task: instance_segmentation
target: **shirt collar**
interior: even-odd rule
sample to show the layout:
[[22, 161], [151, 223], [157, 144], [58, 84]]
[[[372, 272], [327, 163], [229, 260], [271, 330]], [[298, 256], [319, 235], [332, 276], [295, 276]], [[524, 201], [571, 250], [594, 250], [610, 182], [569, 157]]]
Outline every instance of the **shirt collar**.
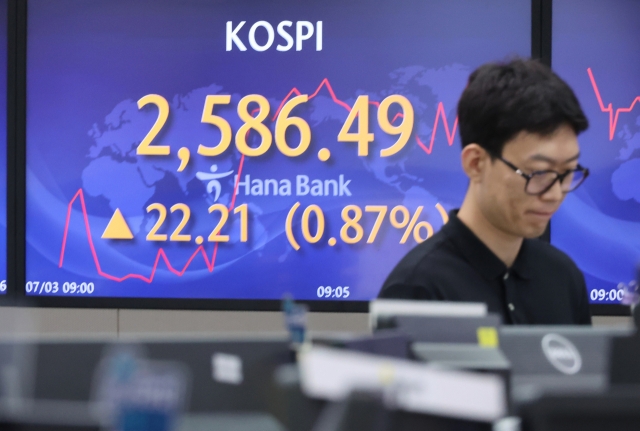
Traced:
[[530, 273], [529, 266], [527, 265], [528, 257], [527, 259], [529, 247], [528, 245], [531, 240], [527, 239], [524, 239], [517, 257], [512, 266], [511, 270], [515, 273], [521, 278], [526, 279], [530, 279]]
[[[460, 252], [471, 266], [487, 280], [492, 280], [498, 277], [502, 277], [507, 271], [506, 265], [474, 234], [457, 216], [458, 210], [454, 210], [449, 213], [449, 222], [442, 228]], [[510, 270], [515, 273], [521, 278], [529, 278], [529, 274], [526, 263], [526, 246], [527, 240], [524, 240], [522, 246], [514, 263]]]

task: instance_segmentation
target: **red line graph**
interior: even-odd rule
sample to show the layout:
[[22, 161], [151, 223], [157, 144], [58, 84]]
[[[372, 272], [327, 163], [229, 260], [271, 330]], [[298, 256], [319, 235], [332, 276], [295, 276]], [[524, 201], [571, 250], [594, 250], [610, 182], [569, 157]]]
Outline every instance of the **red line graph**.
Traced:
[[[425, 145], [417, 134], [415, 136], [416, 142], [426, 153], [430, 155], [432, 151], [440, 118], [441, 116], [449, 147], [453, 144], [458, 123], [457, 116], [451, 129], [446, 115], [446, 111], [443, 102], [439, 102], [437, 108], [434, 126], [432, 130], [430, 142], [428, 147]], [[328, 79], [324, 78], [316, 89], [308, 98], [310, 100], [317, 96], [321, 89], [325, 86], [329, 93], [333, 102], [344, 108], [350, 113], [351, 107], [345, 102], [339, 99], [336, 95]], [[302, 94], [295, 86], [282, 101], [272, 118], [272, 122], [276, 120], [281, 110], [288, 100], [294, 95], [298, 96]], [[368, 103], [379, 108], [380, 103], [376, 101], [371, 101]], [[393, 118], [392, 123], [398, 118], [402, 118], [404, 116], [400, 113]]]
[[[75, 201], [79, 199], [90, 249], [98, 274], [103, 277], [113, 281], [120, 282], [130, 279], [138, 279], [150, 283], [153, 281], [161, 258], [171, 273], [180, 277], [184, 274], [196, 256], [201, 254], [209, 272], [213, 272], [215, 265], [219, 243], [215, 243], [211, 259], [208, 258], [203, 245], [198, 246], [198, 247], [186, 262], [182, 270], [175, 269], [170, 262], [164, 250], [160, 248], [157, 253], [150, 275], [146, 278], [144, 275], [131, 273], [121, 277], [117, 277], [102, 270], [93, 241], [83, 192], [80, 188], [71, 200], [68, 206], [61, 250], [59, 264], [59, 268], [63, 265], [72, 208]], [[233, 209], [244, 162], [244, 155], [242, 155], [239, 165], [237, 178], [234, 187], [234, 194], [230, 204], [229, 211]]]
[[[203, 245], [199, 246], [190, 257], [181, 270], [175, 269], [169, 260], [163, 248], [158, 250], [150, 275], [146, 276], [132, 273], [121, 277], [114, 276], [102, 270], [93, 241], [83, 190], [79, 189], [68, 204], [67, 213], [59, 262], [59, 268], [63, 266], [72, 209], [75, 202], [79, 200], [88, 241], [90, 249], [98, 275], [113, 281], [120, 282], [130, 279], [138, 279], [149, 283], [153, 281], [161, 259], [163, 260], [168, 270], [179, 277], [183, 275], [197, 255], [201, 254], [209, 272], [213, 272], [219, 244], [215, 243], [211, 259], [207, 255]], [[453, 145], [458, 121], [456, 117], [452, 128], [449, 127], [444, 104], [439, 101], [430, 142], [428, 148], [416, 134], [415, 138], [418, 145], [428, 154], [432, 152], [438, 126], [441, 116], [449, 146]], [[351, 108], [348, 104], [337, 97], [328, 79], [324, 78], [314, 92], [309, 96], [309, 100], [317, 96], [322, 88], [326, 87], [333, 102], [350, 112]], [[240, 179], [244, 163], [245, 156], [243, 154], [239, 163], [238, 172], [231, 201], [229, 207], [230, 211], [234, 208]], [[275, 121], [285, 103], [294, 95], [301, 95], [300, 91], [294, 87], [283, 100], [271, 120]], [[403, 117], [401, 112], [394, 116], [392, 123], [397, 119]], [[379, 107], [380, 103], [375, 101], [369, 101], [371, 105]]]
[[[341, 106], [350, 112], [351, 108], [348, 104], [343, 101], [338, 99], [328, 79], [324, 78], [314, 92], [308, 96], [308, 100], [310, 100], [317, 96], [323, 86], [326, 86], [327, 90], [329, 93], [333, 102]], [[276, 111], [273, 117], [272, 116], [272, 121], [275, 121], [283, 107], [286, 103], [294, 94], [298, 96], [302, 94], [295, 86], [287, 95], [283, 100]]]
[[442, 117], [443, 124], [445, 131], [447, 135], [448, 144], [450, 147], [453, 143], [458, 123], [458, 119], [456, 116], [453, 126], [450, 130], [444, 106], [442, 102], [439, 102], [435, 119], [434, 126], [432, 130], [430, 143], [427, 148], [416, 134], [416, 140], [418, 144], [427, 154], [431, 154], [433, 147], [436, 135], [436, 131], [438, 126], [439, 118]]
[[609, 114], [609, 139], [613, 140], [615, 133], [616, 128], [620, 113], [627, 113], [633, 110], [636, 103], [640, 103], [640, 96], [636, 97], [628, 108], [619, 108], [614, 111], [612, 104], [610, 103], [605, 107], [598, 87], [593, 74], [591, 68], [586, 68], [592, 85], [601, 110], [603, 112]]

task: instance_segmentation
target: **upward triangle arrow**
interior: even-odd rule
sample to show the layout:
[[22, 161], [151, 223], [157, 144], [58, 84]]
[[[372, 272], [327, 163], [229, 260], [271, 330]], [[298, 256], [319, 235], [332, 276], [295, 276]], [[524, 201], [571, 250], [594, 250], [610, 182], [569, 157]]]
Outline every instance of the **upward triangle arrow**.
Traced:
[[133, 239], [133, 235], [121, 212], [118, 207], [114, 213], [110, 221], [104, 231], [101, 238], [106, 239]]

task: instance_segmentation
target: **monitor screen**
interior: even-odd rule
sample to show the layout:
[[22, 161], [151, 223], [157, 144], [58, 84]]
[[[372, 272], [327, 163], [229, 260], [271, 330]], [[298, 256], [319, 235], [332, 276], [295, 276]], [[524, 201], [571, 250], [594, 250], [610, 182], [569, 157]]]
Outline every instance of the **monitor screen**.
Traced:
[[581, 151], [580, 164], [590, 169], [590, 176], [580, 188], [566, 196], [565, 201], [551, 221], [551, 242], [569, 254], [584, 273], [592, 303], [612, 304], [620, 303], [627, 285], [634, 289], [635, 266], [640, 260], [640, 183], [637, 176], [640, 171], [640, 76], [640, 33], [636, 20], [640, 13], [640, 2], [629, 0], [614, 0], [603, 2], [596, 0], [555, 0], [553, 6], [552, 67], [574, 90], [590, 122], [590, 128], [579, 137]]
[[138, 1], [30, 0], [28, 4], [27, 77], [27, 130], [26, 295], [134, 298], [280, 299], [287, 293], [302, 300], [363, 301], [376, 297], [387, 274], [407, 251], [440, 229], [451, 209], [459, 207], [468, 183], [460, 167], [455, 106], [471, 71], [485, 62], [531, 54], [531, 1], [498, 0], [487, 2], [462, 0], [354, 1], [144, 0]]
[[7, 292], [7, 226], [7, 169], [7, 78], [8, 56], [8, 0], [0, 0], [0, 166], [2, 170], [0, 174], [0, 295], [5, 295]]

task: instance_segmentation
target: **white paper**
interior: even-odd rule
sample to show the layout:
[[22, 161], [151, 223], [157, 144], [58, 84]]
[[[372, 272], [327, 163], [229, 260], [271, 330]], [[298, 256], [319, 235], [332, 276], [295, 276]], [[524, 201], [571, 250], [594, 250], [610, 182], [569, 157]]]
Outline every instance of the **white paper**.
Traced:
[[310, 397], [336, 401], [344, 399], [354, 390], [363, 391], [382, 392], [385, 400], [399, 408], [408, 411], [435, 414], [443, 416], [490, 422], [506, 415], [506, 392], [503, 380], [495, 375], [439, 369], [428, 365], [405, 360], [389, 359], [373, 355], [323, 347], [313, 347], [300, 355], [300, 365], [302, 389]]

